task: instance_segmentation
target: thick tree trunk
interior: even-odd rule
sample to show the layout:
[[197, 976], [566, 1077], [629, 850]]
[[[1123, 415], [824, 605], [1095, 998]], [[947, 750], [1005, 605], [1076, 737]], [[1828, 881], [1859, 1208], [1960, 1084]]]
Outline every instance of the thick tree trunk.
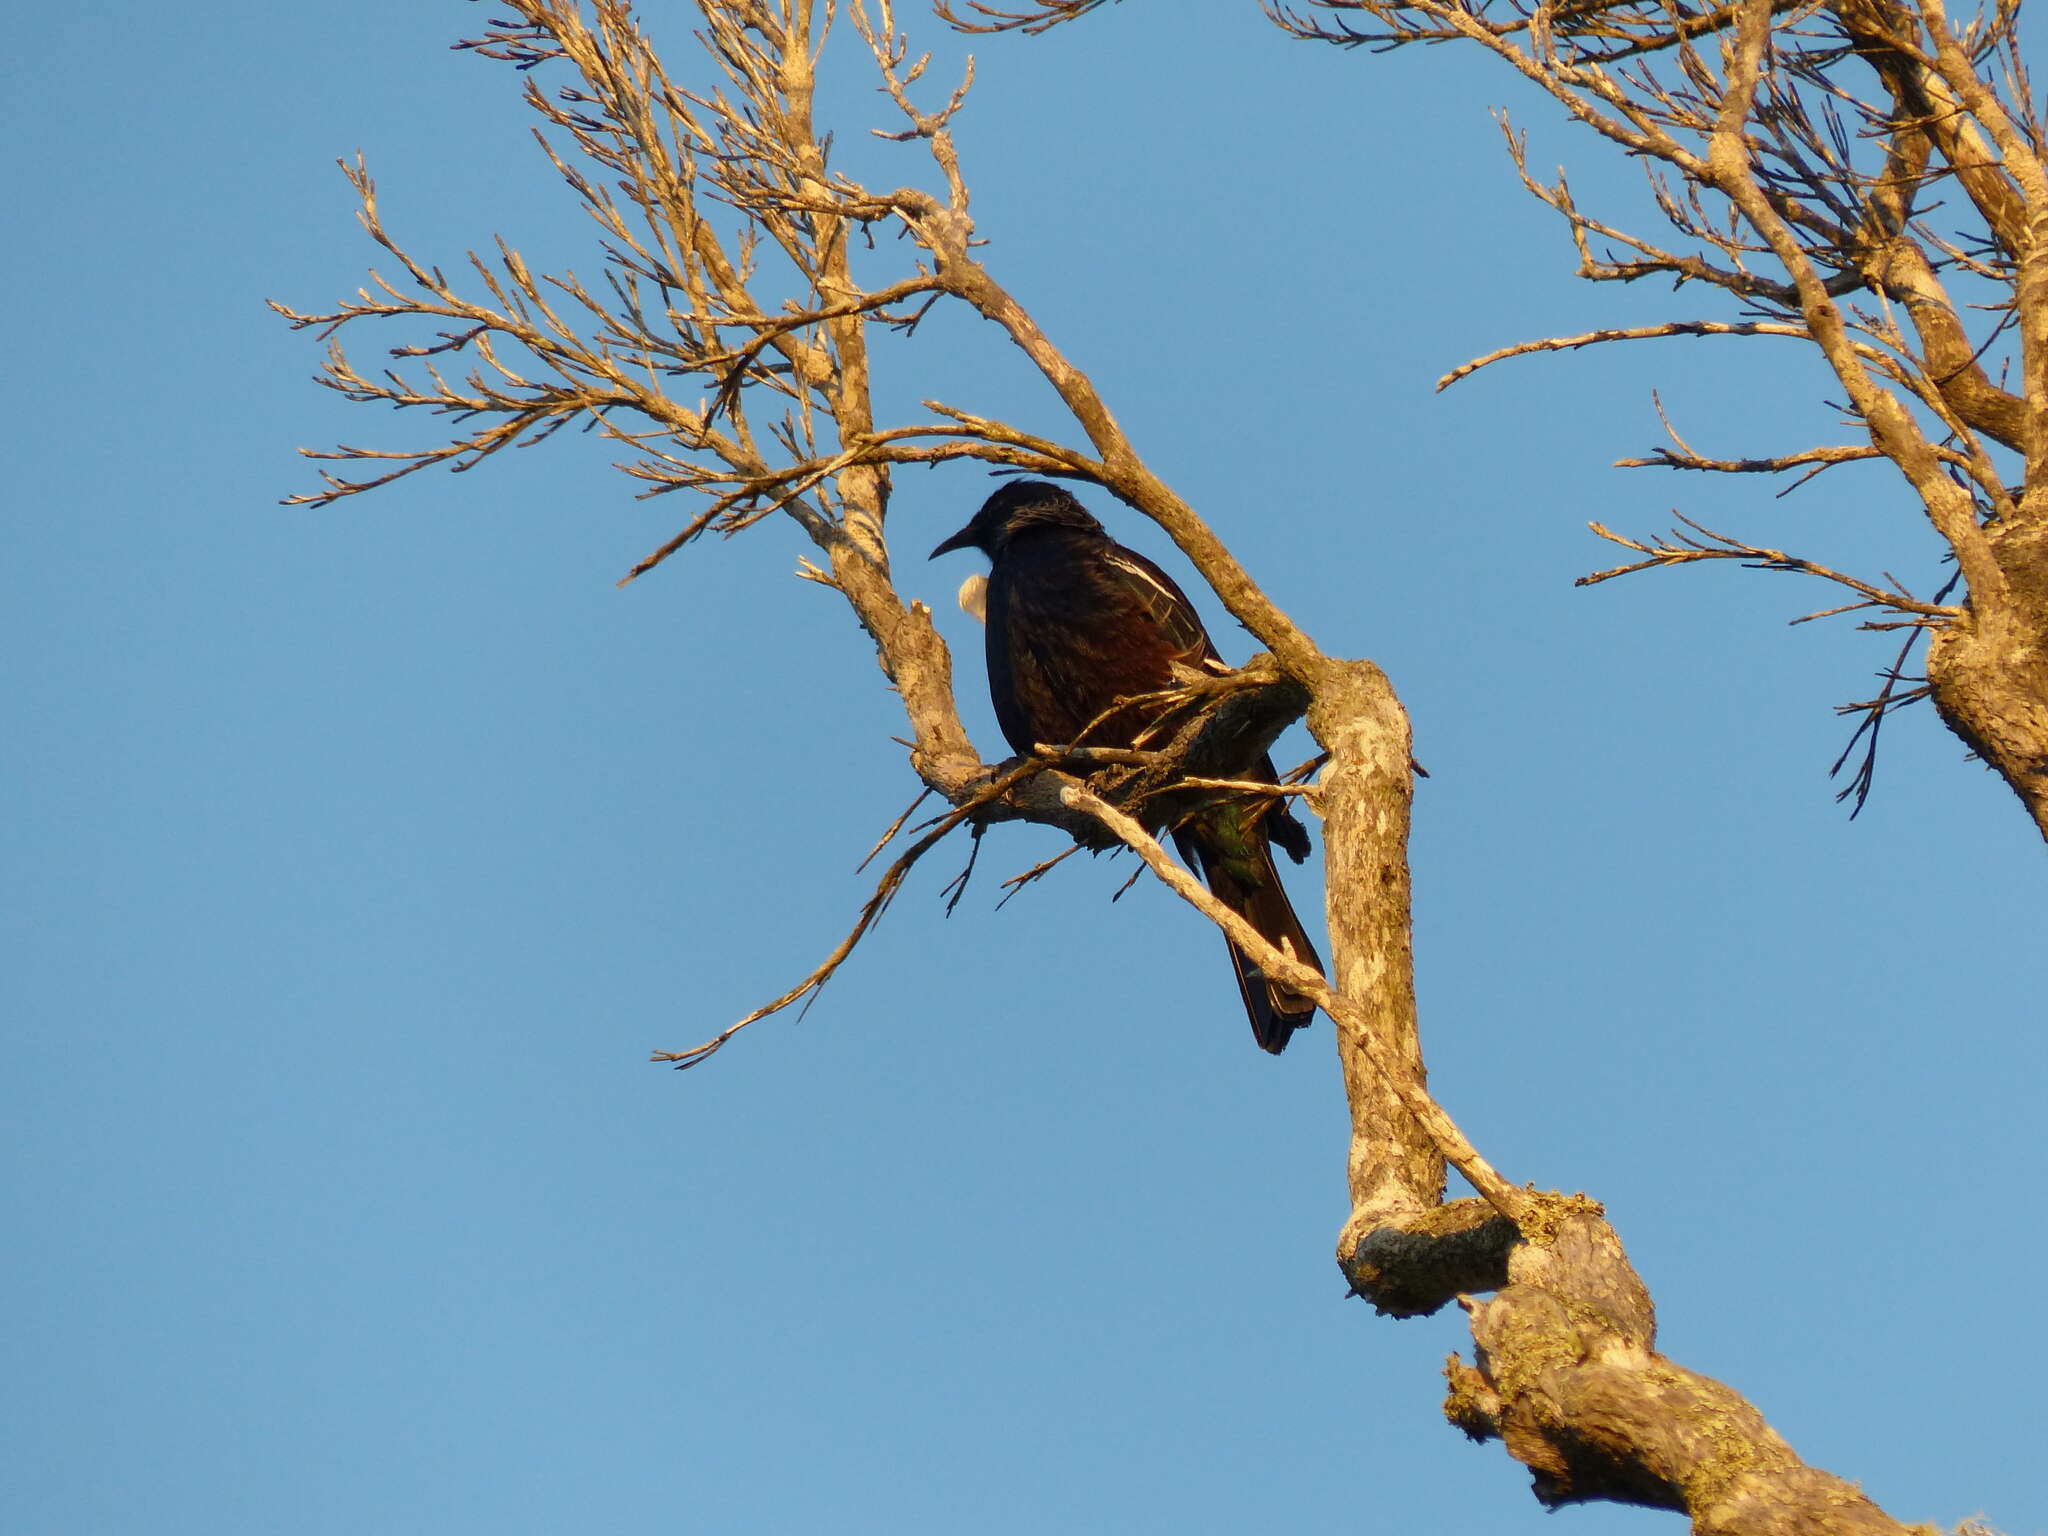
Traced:
[[1929, 651], [1928, 674], [1933, 700], [1948, 726], [2015, 790], [2044, 838], [2048, 838], [2048, 523], [2023, 524], [1989, 530], [1993, 554], [2007, 585], [1993, 605], [1973, 601], [1969, 616], [1936, 632]]

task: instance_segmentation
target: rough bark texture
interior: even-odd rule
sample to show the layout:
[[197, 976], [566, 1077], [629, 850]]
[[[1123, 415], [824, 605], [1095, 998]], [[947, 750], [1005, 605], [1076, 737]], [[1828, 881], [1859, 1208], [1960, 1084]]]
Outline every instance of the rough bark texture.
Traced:
[[1992, 552], [2006, 578], [2006, 593], [1996, 603], [1973, 604], [1970, 614], [1936, 632], [1928, 656], [1928, 675], [1934, 702], [1948, 726], [2015, 790], [2044, 839], [2048, 839], [2048, 523], [2021, 524], [1993, 530]]
[[1532, 1471], [1536, 1496], [1551, 1507], [1602, 1499], [1686, 1511], [1701, 1536], [1847, 1536], [1905, 1531], [1850, 1483], [1803, 1464], [1750, 1403], [1722, 1383], [1684, 1369], [1655, 1352], [1655, 1313], [1618, 1240], [1592, 1203], [1577, 1199], [1550, 1203], [1554, 1224], [1547, 1236], [1519, 1244], [1509, 1262], [1509, 1284], [1490, 1300], [1467, 1302], [1476, 1349], [1474, 1365], [1450, 1358], [1446, 1415], [1475, 1439], [1497, 1438]]
[[[1411, 882], [1406, 856], [1413, 790], [1408, 719], [1383, 672], [1368, 661], [1325, 663], [1317, 677], [1309, 727], [1331, 758], [1318, 782], [1324, 827], [1328, 925], [1335, 987], [1363, 1006], [1361, 1028], [1337, 1027], [1337, 1043], [1354, 1125], [1348, 1171], [1352, 1215], [1340, 1240], [1340, 1258], [1383, 1221], [1433, 1209], [1443, 1197], [1445, 1158], [1401, 1104], [1395, 1085], [1372, 1062], [1397, 1062], [1415, 1088], [1427, 1086], [1418, 1033], [1410, 928]], [[1378, 1049], [1368, 1052], [1360, 1031], [1369, 1031]]]
[[1422, 1211], [1381, 1218], [1355, 1209], [1339, 1240], [1338, 1260], [1355, 1294], [1371, 1302], [1381, 1315], [1405, 1318], [1432, 1314], [1462, 1294], [1497, 1291], [1507, 1284], [1508, 1258], [1519, 1240], [1518, 1228], [1481, 1199], [1463, 1199]]

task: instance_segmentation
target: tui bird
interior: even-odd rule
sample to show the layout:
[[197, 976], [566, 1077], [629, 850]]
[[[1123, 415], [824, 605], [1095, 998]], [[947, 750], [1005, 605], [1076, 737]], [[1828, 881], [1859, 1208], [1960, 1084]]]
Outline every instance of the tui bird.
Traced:
[[[1041, 481], [1010, 481], [990, 496], [966, 527], [937, 546], [931, 557], [962, 548], [978, 548], [992, 560], [985, 596], [986, 654], [992, 700], [1002, 732], [1015, 752], [1029, 755], [1038, 743], [1093, 746], [1130, 748], [1159, 714], [1141, 705], [1116, 710], [1087, 729], [1121, 699], [1176, 687], [1174, 663], [1215, 673], [1228, 672], [1190, 602], [1170, 577], [1147, 558], [1113, 541], [1097, 519], [1063, 488]], [[1238, 800], [1206, 807], [1172, 830], [1177, 849], [1217, 897], [1283, 951], [1320, 970], [1322, 964], [1280, 882], [1269, 845], [1276, 842], [1299, 863], [1309, 852], [1306, 830], [1278, 800], [1263, 805]], [[1233, 943], [1230, 956], [1257, 1044], [1275, 1055], [1313, 1018], [1314, 1003], [1263, 972]], [[1278, 782], [1268, 755], [1245, 778]]]

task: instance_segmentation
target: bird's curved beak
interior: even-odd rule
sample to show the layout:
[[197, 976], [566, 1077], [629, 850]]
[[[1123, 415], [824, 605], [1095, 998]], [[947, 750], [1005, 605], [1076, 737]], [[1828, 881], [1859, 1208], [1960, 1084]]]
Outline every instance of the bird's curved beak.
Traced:
[[943, 541], [931, 551], [927, 559], [933, 559], [944, 553], [974, 546], [971, 523]]

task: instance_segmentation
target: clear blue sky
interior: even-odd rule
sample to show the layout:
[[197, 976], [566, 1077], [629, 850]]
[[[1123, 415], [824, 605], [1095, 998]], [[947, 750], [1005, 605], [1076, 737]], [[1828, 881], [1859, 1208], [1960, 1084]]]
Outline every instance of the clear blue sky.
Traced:
[[[433, 424], [350, 408], [307, 382], [318, 354], [261, 303], [330, 304], [371, 261], [333, 159], [363, 149], [395, 230], [446, 267], [501, 232], [536, 262], [595, 270], [585, 228], [526, 140], [511, 71], [445, 48], [489, 8], [439, 0], [174, 8], [117, 1], [22, 10], [8, 51], [7, 496], [0, 1005], [7, 1032], [2, 1529], [20, 1536], [1111, 1533], [1538, 1529], [1522, 1470], [1441, 1423], [1439, 1362], [1466, 1340], [1454, 1317], [1394, 1325], [1345, 1298], [1329, 1250], [1344, 1213], [1342, 1104], [1325, 1023], [1276, 1061], [1251, 1046], [1216, 938], [1156, 889], [1107, 903], [1126, 866], [1077, 861], [997, 914], [995, 881], [1056, 847], [1049, 832], [1000, 828], [950, 922], [930, 867], [806, 1020], [763, 1023], [699, 1073], [649, 1067], [788, 985], [837, 940], [868, 887], [853, 865], [913, 792], [892, 698], [832, 594], [791, 580], [796, 530], [769, 524], [613, 590], [683, 509], [636, 502], [593, 444], [567, 441], [317, 514], [276, 505], [314, 481], [297, 445], [420, 443]], [[1830, 597], [1791, 578], [1715, 568], [1573, 590], [1570, 578], [1612, 559], [1584, 522], [1655, 531], [1673, 504], [1715, 526], [1931, 587], [1935, 550], [1894, 478], [1856, 468], [1792, 497], [1606, 467], [1656, 442], [1653, 387], [1703, 451], [1778, 452], [1834, 437], [1815, 369], [1790, 346], [1702, 342], [1510, 364], [1438, 397], [1431, 382], [1464, 358], [1523, 337], [1678, 311], [1689, 296], [1575, 285], [1564, 235], [1516, 186], [1485, 108], [1514, 105], [1587, 196], [1638, 197], [1500, 74], [1449, 52], [1346, 56], [1283, 41], [1245, 0], [1135, 1], [1054, 36], [987, 40], [963, 143], [992, 264], [1096, 378], [1142, 447], [1326, 647], [1382, 661], [1416, 717], [1419, 982], [1433, 1079], [1445, 1103], [1508, 1176], [1603, 1198], [1657, 1297], [1668, 1351], [1745, 1389], [1796, 1447], [1908, 1518], [2045, 1530], [2041, 1331], [2025, 1320], [2038, 1271], [2047, 860], [2011, 796], [1923, 713], [1893, 725], [1872, 808], [1849, 824], [1823, 773], [1886, 651], [1844, 625], [1783, 626]], [[966, 468], [902, 478], [893, 516], [904, 586], [944, 610], [976, 739], [996, 750], [969, 622], [949, 605], [966, 563], [921, 563], [986, 492]], [[889, 388], [1055, 424], [1012, 351], [970, 326], [936, 327]], [[884, 106], [850, 53], [826, 100], [853, 163], [909, 180], [911, 156], [861, 141]], [[1557, 1516], [1576, 1532], [1679, 1530], [1674, 1517], [1603, 1508]], [[688, 78], [686, 19], [650, 4]]]

